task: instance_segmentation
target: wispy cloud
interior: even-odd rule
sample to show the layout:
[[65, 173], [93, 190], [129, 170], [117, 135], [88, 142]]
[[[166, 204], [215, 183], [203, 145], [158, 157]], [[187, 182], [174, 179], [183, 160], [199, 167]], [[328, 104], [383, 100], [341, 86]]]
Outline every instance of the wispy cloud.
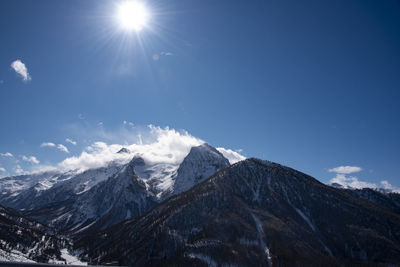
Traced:
[[50, 142], [44, 142], [39, 146], [42, 147], [55, 147], [56, 145], [54, 143]]
[[9, 153], [11, 152], [8, 152], [4, 153], [0, 153], [0, 156], [5, 157], [13, 157], [13, 154]]
[[237, 152], [230, 149], [226, 149], [221, 147], [217, 147], [219, 148], [216, 148], [224, 157], [228, 159], [231, 164], [233, 164], [239, 161], [246, 159], [244, 156]]
[[356, 173], [362, 171], [362, 169], [361, 167], [353, 166], [340, 166], [327, 170], [330, 172], [338, 173], [343, 174], [347, 174]]
[[32, 156], [27, 156], [23, 155], [22, 157], [22, 161], [23, 160], [27, 162], [29, 162], [33, 164], [39, 164], [40, 162], [36, 157]]
[[49, 142], [44, 142], [39, 146], [44, 147], [54, 147], [63, 152], [68, 153], [69, 153], [69, 151], [67, 147], [62, 144], [58, 144], [56, 145], [55, 143]]
[[77, 142], [72, 140], [72, 139], [67, 138], [64, 140], [68, 143], [73, 144], [71, 145], [76, 145], [77, 143]]
[[58, 144], [57, 146], [57, 150], [58, 149], [63, 152], [68, 153], [69, 153], [69, 151], [67, 147], [61, 144]]
[[0, 172], [6, 172], [6, 169], [2, 167], [0, 167]]
[[18, 59], [14, 61], [11, 64], [12, 69], [18, 74], [22, 77], [23, 81], [25, 81], [26, 82], [31, 80], [31, 77], [26, 66], [25, 65], [21, 60]]

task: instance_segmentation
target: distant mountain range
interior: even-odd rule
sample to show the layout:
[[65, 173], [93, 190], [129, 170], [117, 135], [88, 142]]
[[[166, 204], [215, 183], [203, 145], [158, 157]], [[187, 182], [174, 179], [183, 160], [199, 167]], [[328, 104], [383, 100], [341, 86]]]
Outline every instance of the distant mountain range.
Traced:
[[[367, 189], [354, 190], [325, 185], [305, 174], [278, 164], [251, 158], [232, 165], [219, 151], [207, 144], [192, 148], [181, 164], [155, 163], [148, 162], [139, 155], [132, 155], [130, 162], [123, 164], [112, 162], [103, 167], [84, 171], [48, 172], [0, 179], [0, 200], [2, 215], [6, 218], [0, 226], [0, 255], [22, 254], [25, 260], [62, 262], [64, 254], [70, 253], [91, 264], [115, 264], [140, 266], [185, 265], [289, 266], [356, 265], [397, 264], [400, 260], [400, 194]], [[15, 231], [26, 231], [34, 234], [34, 238], [14, 239]], [[52, 250], [40, 240], [43, 236], [49, 240]], [[122, 149], [117, 153], [130, 153], [129, 149]], [[16, 224], [20, 217], [25, 223]], [[29, 253], [32, 249], [41, 252]], [[12, 227], [18, 224], [19, 230]]]

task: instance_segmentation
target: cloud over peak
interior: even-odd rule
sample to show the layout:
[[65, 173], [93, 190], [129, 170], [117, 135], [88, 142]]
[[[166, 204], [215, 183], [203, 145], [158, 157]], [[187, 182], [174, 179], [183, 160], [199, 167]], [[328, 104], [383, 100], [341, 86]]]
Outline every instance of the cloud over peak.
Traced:
[[[51, 170], [68, 171], [72, 170], [83, 171], [94, 168], [104, 167], [111, 163], [122, 164], [128, 163], [133, 157], [138, 156], [143, 158], [147, 164], [166, 164], [178, 167], [179, 165], [188, 154], [192, 147], [201, 145], [205, 143], [203, 140], [193, 136], [184, 130], [177, 130], [167, 127], [162, 128], [154, 125], [127, 127], [129, 120], [125, 125], [121, 125], [120, 130], [108, 132], [104, 127], [95, 129], [91, 132], [84, 128], [76, 128], [75, 135], [82, 139], [82, 142], [89, 142], [80, 154], [68, 156], [57, 163], [43, 165], [39, 164], [39, 160], [32, 156], [21, 156], [22, 160], [33, 164], [27, 166], [29, 172], [41, 172]], [[232, 163], [245, 159], [238, 151], [219, 147], [218, 150]], [[61, 144], [50, 142], [43, 142], [39, 147], [46, 148], [56, 148], [65, 152], [69, 152], [67, 147]], [[28, 172], [22, 169], [22, 167], [12, 169], [16, 175]], [[116, 153], [123, 148], [127, 148], [128, 153]], [[67, 138], [66, 142], [73, 144], [77, 142]]]
[[11, 67], [16, 73], [20, 75], [23, 80], [24, 81], [26, 82], [31, 80], [31, 77], [26, 66], [21, 60], [17, 59], [11, 63]]
[[[185, 131], [177, 131], [168, 127], [164, 128], [148, 125], [144, 133], [142, 132], [137, 133], [136, 142], [131, 144], [108, 144], [105, 142], [95, 142], [87, 147], [79, 156], [74, 156], [67, 158], [58, 164], [61, 169], [66, 170], [78, 169], [83, 170], [100, 167], [104, 166], [111, 162], [127, 163], [133, 156], [140, 156], [149, 164], [161, 163], [176, 164], [180, 164], [185, 156], [189, 153], [191, 147], [200, 145], [205, 142], [200, 139], [194, 137]], [[131, 153], [116, 153], [123, 147], [128, 149]]]

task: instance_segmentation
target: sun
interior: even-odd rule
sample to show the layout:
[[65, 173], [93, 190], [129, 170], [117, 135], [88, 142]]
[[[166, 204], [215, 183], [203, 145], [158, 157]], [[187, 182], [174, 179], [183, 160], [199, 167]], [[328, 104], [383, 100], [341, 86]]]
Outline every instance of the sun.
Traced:
[[127, 1], [120, 4], [118, 8], [117, 18], [121, 27], [127, 30], [131, 30], [140, 31], [146, 26], [148, 21], [149, 15], [148, 11], [146, 7], [142, 2], [136, 1]]

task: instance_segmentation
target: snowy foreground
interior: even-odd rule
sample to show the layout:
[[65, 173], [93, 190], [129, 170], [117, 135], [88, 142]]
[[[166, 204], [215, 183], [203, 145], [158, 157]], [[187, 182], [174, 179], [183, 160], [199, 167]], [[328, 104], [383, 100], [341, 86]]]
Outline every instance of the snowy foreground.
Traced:
[[[17, 250], [12, 250], [11, 252], [7, 252], [5, 251], [0, 249], [0, 261], [22, 262], [29, 263], [37, 263], [29, 258], [28, 255], [21, 252]], [[62, 249], [61, 252], [61, 258], [64, 260], [50, 260], [49, 263], [52, 264], [67, 264], [74, 265], [87, 266], [87, 263], [81, 261], [75, 256], [70, 253], [69, 253], [67, 249]]]

